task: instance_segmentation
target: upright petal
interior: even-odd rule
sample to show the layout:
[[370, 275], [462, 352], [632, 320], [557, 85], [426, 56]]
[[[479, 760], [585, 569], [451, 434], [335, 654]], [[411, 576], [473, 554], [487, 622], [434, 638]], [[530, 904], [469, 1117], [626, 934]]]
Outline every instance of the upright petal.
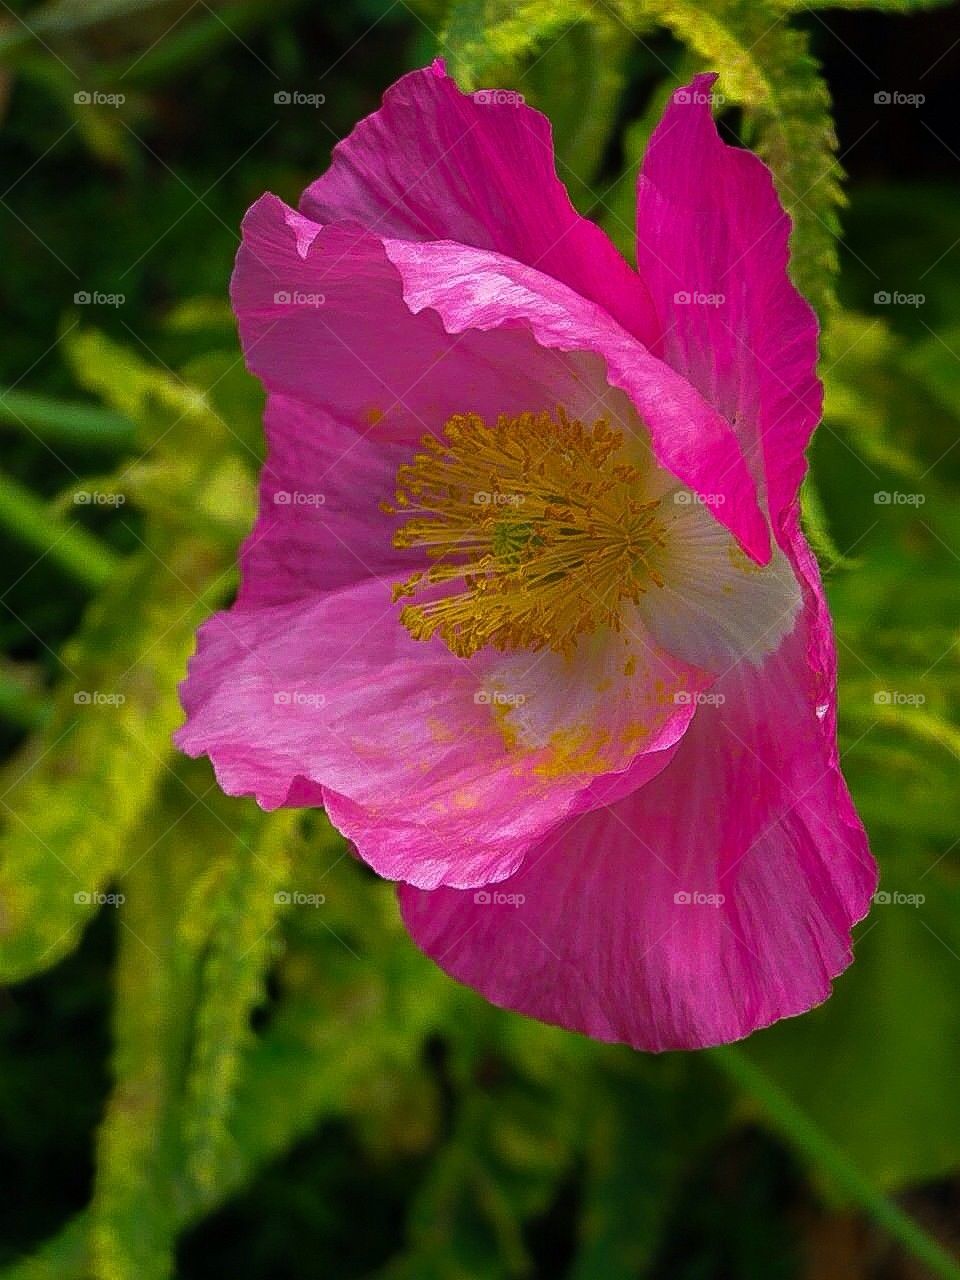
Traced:
[[335, 148], [329, 170], [305, 191], [300, 207], [310, 218], [323, 223], [351, 218], [381, 236], [417, 241], [448, 240], [501, 252], [557, 278], [601, 306], [645, 343], [655, 339], [653, 310], [642, 283], [598, 226], [577, 214], [556, 171], [550, 122], [544, 115], [524, 105], [520, 94], [462, 93], [438, 60], [430, 67], [407, 74], [387, 91], [381, 109], [359, 123], [350, 135]]
[[735, 425], [760, 488], [766, 490], [772, 523], [778, 534], [805, 470], [804, 451], [821, 412], [821, 387], [816, 377], [817, 329], [814, 313], [790, 282], [787, 272], [790, 222], [779, 201], [770, 170], [752, 153], [721, 141], [711, 113], [711, 88], [716, 76], [703, 75], [675, 93], [648, 146], [638, 186], [638, 267], [654, 300], [661, 337], [654, 350], [686, 377]]

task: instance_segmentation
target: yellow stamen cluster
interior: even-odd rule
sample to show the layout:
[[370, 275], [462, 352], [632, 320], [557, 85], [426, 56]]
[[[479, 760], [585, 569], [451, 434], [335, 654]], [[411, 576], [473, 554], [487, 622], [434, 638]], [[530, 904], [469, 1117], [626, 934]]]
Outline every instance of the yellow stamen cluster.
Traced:
[[433, 564], [394, 589], [394, 598], [421, 596], [420, 602], [403, 607], [400, 620], [414, 638], [427, 640], [437, 633], [454, 653], [467, 658], [482, 648], [572, 651], [579, 637], [607, 627], [620, 630], [624, 602], [636, 602], [649, 585], [664, 585], [653, 559], [664, 540], [654, 515], [657, 503], [639, 501], [641, 472], [622, 458], [623, 437], [601, 418], [588, 427], [561, 410], [501, 418], [491, 427], [475, 414], [453, 416], [445, 425], [442, 438], [425, 436], [412, 462], [398, 468], [395, 504], [381, 504], [386, 512], [411, 516], [393, 535], [397, 548], [422, 549]]

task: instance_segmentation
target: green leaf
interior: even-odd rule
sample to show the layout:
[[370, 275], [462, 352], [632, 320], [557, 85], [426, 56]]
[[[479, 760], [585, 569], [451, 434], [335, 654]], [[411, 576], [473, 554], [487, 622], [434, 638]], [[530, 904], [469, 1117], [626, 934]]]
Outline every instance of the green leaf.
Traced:
[[166, 544], [159, 541], [126, 561], [87, 611], [85, 621], [63, 654], [64, 677], [56, 692], [50, 724], [8, 767], [4, 806], [6, 821], [0, 840], [0, 975], [14, 981], [51, 965], [76, 944], [107, 881], [124, 867], [130, 835], [144, 814], [172, 755], [171, 735], [181, 717], [176, 690], [192, 648], [196, 626], [220, 600], [228, 584], [223, 553], [202, 540], [188, 538]]
[[[878, 1191], [850, 1157], [847, 1147], [836, 1143], [794, 1099], [791, 1093], [781, 1088], [773, 1077], [757, 1066], [753, 1056], [736, 1046], [726, 1046], [712, 1052], [713, 1059], [730, 1078], [760, 1102], [775, 1126], [781, 1130], [818, 1174], [858, 1206], [879, 1226], [929, 1269], [929, 1274], [948, 1280], [960, 1280], [960, 1264], [912, 1218]], [[791, 1026], [789, 1021], [779, 1026]]]
[[264, 998], [264, 972], [272, 956], [275, 943], [273, 933], [284, 899], [283, 886], [288, 878], [290, 845], [299, 816], [293, 810], [275, 814], [258, 826], [248, 817], [241, 834], [227, 846], [227, 864], [220, 869], [221, 884], [208, 896], [206, 909], [209, 931], [202, 968], [200, 996], [194, 1019], [194, 1044], [187, 1083], [183, 1123], [187, 1174], [206, 1198], [213, 1194], [224, 1165], [234, 1158], [233, 1141], [228, 1131], [244, 1054], [252, 1041], [251, 1014]]
[[646, 1273], [661, 1242], [667, 1213], [692, 1162], [723, 1133], [729, 1117], [729, 1100], [696, 1057], [671, 1054], [660, 1058], [612, 1059], [611, 1067], [592, 1096], [580, 1242], [569, 1280], [631, 1280]]
[[[0, 472], [0, 523], [17, 539], [39, 553], [41, 559], [47, 558], [75, 579], [94, 590], [101, 587], [117, 572], [120, 561], [109, 548], [76, 521], [64, 519], [11, 477]], [[89, 493], [81, 489], [70, 494], [75, 504], [89, 501]]]
[[177, 1177], [182, 1161], [179, 1115], [183, 1066], [188, 1050], [192, 996], [195, 985], [194, 958], [182, 944], [177, 928], [183, 891], [191, 872], [181, 833], [175, 833], [180, 814], [173, 804], [160, 811], [169, 829], [157, 838], [123, 877], [119, 890], [125, 900], [118, 910], [119, 943], [114, 1016], [113, 1092], [97, 1138], [97, 1174], [89, 1230], [90, 1267], [93, 1280], [166, 1280], [173, 1274], [177, 1213]]
[[61, 400], [29, 392], [13, 389], [0, 392], [0, 423], [23, 430], [30, 436], [58, 445], [115, 451], [133, 445], [134, 429], [132, 422], [123, 415], [98, 406]]
[[[891, 894], [891, 902], [880, 900], [859, 932], [855, 965], [838, 981], [830, 1001], [801, 1020], [788, 1020], [751, 1038], [744, 1052], [776, 1082], [880, 1189], [896, 1190], [916, 1181], [934, 1179], [960, 1165], [960, 1102], [951, 1083], [960, 1069], [960, 1019], [954, 998], [954, 969], [960, 949], [960, 891], [932, 862], [913, 855], [884, 870], [880, 890]], [[910, 896], [925, 899], [915, 905]]]

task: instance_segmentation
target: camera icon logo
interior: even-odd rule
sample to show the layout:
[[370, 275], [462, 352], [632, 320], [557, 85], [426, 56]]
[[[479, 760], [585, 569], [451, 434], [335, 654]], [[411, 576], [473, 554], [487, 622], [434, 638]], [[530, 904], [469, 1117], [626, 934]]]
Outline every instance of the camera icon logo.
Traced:
[[288, 891], [279, 891], [274, 894], [274, 903], [277, 905], [288, 905], [292, 902], [291, 895]]
[[673, 900], [676, 905], [689, 905], [691, 902], [691, 894], [687, 891], [678, 891], [673, 895]]
[[491, 896], [489, 892], [485, 890], [480, 890], [474, 893], [474, 903], [478, 905], [488, 905], [491, 901]]
[[273, 100], [276, 105], [290, 105], [292, 98], [290, 91], [276, 91]]
[[889, 91], [879, 91], [874, 94], [874, 103], [878, 105], [887, 105], [891, 103], [891, 95]]
[[91, 905], [91, 894], [86, 891], [78, 891], [73, 896], [73, 900], [76, 905]]
[[78, 705], [88, 705], [92, 702], [91, 694], [86, 691], [79, 691], [74, 694], [74, 703]]

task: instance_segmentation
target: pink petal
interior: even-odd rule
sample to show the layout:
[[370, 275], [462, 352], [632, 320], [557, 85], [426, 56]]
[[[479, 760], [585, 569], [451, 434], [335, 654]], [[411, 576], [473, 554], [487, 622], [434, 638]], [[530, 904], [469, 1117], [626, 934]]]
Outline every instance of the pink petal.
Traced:
[[267, 194], [247, 212], [231, 290], [247, 364], [267, 388], [321, 412], [318, 429], [328, 430], [328, 420], [343, 430], [345, 451], [361, 434], [376, 442], [416, 444], [426, 432], [436, 433], [453, 414], [475, 411], [494, 423], [500, 413], [517, 414], [564, 404], [574, 412], [586, 396], [578, 362], [540, 348], [529, 331], [517, 328], [451, 335], [432, 311], [414, 317], [403, 298], [402, 282], [379, 240], [350, 225], [319, 227]]
[[[464, 887], [498, 880], [516, 871], [526, 851], [565, 816], [648, 779], [667, 763], [694, 710], [675, 703], [670, 688], [703, 686], [709, 682], [643, 643], [657, 674], [588, 700], [572, 668], [563, 678], [578, 701], [578, 717], [563, 721], [557, 671], [527, 654], [522, 688], [534, 709], [542, 694], [561, 736], [529, 740], [491, 706], [491, 694], [503, 687], [502, 655], [480, 654], [468, 662], [456, 658], [440, 641], [414, 642], [399, 623], [388, 584], [372, 578], [358, 586], [269, 607], [241, 607], [214, 616], [203, 626], [181, 695], [188, 719], [175, 740], [188, 755], [209, 755], [221, 787], [228, 794], [253, 794], [264, 808], [323, 802], [333, 822], [357, 844], [359, 854], [382, 875], [427, 887], [447, 883]], [[579, 736], [599, 723], [602, 737]]]
[[613, 317], [647, 343], [655, 338], [652, 309], [640, 280], [597, 226], [576, 213], [563, 184], [557, 178], [550, 122], [542, 114], [523, 105], [485, 101], [478, 94], [462, 94], [440, 63], [404, 76], [386, 92], [381, 109], [359, 123], [351, 134], [335, 148], [329, 170], [305, 191], [301, 207], [310, 218], [322, 223], [350, 219], [381, 236], [417, 241], [451, 240], [502, 253], [541, 270], [605, 307]]
[[759, 483], [766, 488], [773, 525], [778, 532], [805, 471], [804, 451], [821, 412], [821, 387], [816, 377], [817, 325], [813, 311], [791, 284], [787, 272], [790, 222], [779, 201], [770, 171], [753, 153], [722, 143], [710, 112], [710, 90], [716, 76], [700, 75], [689, 86], [675, 92], [647, 150], [638, 187], [638, 267], [653, 297], [663, 338], [655, 350], [734, 423]]
[[[693, 1048], [734, 1040], [776, 1020], [802, 1012], [829, 996], [831, 980], [851, 962], [850, 927], [865, 914], [876, 882], [875, 868], [836, 764], [832, 738], [816, 712], [819, 678], [807, 665], [808, 629], [804, 623], [759, 670], [743, 662], [713, 688], [727, 697], [724, 705], [701, 707], [670, 764], [653, 780], [615, 805], [574, 818], [540, 842], [515, 875], [480, 892], [399, 890], [403, 916], [416, 942], [447, 971], [495, 1003], [605, 1040], [623, 1041], [643, 1050]], [[708, 901], [677, 901], [677, 895], [703, 895]]]
[[756, 490], [735, 435], [726, 419], [709, 405], [685, 379], [677, 375], [614, 322], [603, 309], [581, 298], [562, 284], [501, 255], [450, 243], [416, 244], [386, 240], [386, 253], [402, 275], [405, 301], [416, 314], [437, 311], [447, 331], [454, 334], [489, 330], [500, 332], [503, 326], [528, 326], [540, 347], [563, 352], [590, 351], [603, 358], [607, 383], [625, 391], [648, 432], [656, 461], [696, 492], [708, 499], [710, 512], [736, 536], [753, 559], [765, 564], [770, 558], [769, 530], [757, 503]]
[[390, 578], [409, 570], [409, 553], [395, 550], [391, 542], [396, 520], [380, 511], [378, 499], [392, 499], [398, 466], [409, 459], [409, 449], [343, 430], [326, 412], [281, 394], [269, 395], [264, 420], [268, 451], [260, 479], [260, 505], [257, 523], [241, 552], [241, 605], [250, 606], [285, 603], [375, 577]]

